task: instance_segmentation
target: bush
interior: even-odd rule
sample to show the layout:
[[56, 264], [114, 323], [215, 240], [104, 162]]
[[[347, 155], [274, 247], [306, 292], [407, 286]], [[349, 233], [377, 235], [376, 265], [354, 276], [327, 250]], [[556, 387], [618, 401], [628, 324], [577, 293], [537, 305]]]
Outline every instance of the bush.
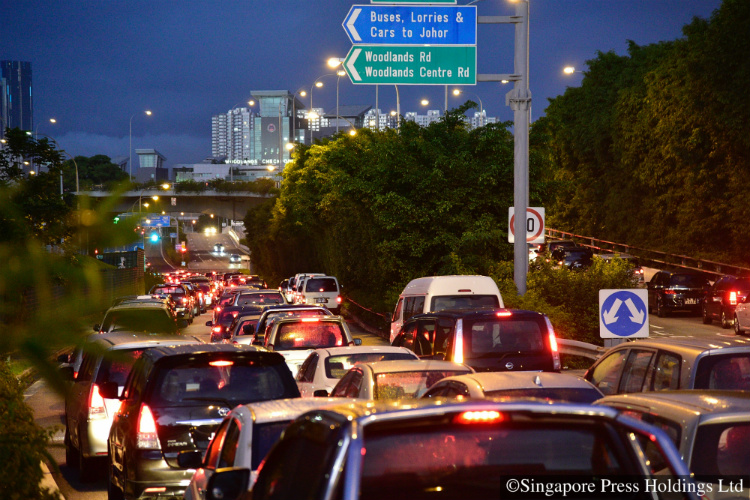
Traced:
[[21, 385], [12, 373], [7, 363], [0, 362], [0, 455], [3, 459], [3, 465], [0, 469], [0, 485], [2, 485], [3, 498], [8, 500], [45, 499], [60, 499], [58, 492], [51, 492], [47, 489], [39, 489], [43, 473], [39, 463], [45, 458], [53, 462], [46, 449], [52, 431], [45, 430], [35, 423], [32, 409], [25, 404]]

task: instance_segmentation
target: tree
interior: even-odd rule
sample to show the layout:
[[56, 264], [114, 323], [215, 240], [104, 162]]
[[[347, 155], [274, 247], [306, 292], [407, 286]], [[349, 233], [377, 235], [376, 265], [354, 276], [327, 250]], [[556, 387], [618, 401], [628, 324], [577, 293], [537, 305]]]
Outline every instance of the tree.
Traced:
[[76, 156], [74, 160], [68, 160], [64, 162], [64, 180], [66, 186], [76, 186], [76, 166], [77, 166], [79, 186], [81, 190], [90, 190], [98, 187], [101, 189], [110, 190], [125, 181], [129, 179], [128, 173], [124, 171], [118, 166], [112, 163], [110, 157], [103, 155], [97, 155], [90, 157]]

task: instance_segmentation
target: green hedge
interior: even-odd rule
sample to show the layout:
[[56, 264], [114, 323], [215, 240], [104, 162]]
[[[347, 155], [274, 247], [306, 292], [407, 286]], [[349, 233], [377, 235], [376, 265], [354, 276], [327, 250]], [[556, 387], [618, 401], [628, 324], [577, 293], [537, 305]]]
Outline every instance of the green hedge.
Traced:
[[0, 469], [0, 488], [4, 500], [51, 499], [60, 499], [59, 493], [39, 488], [43, 475], [40, 464], [43, 459], [52, 460], [46, 450], [52, 431], [47, 431], [35, 423], [32, 410], [24, 401], [22, 385], [12, 373], [7, 363], [0, 361], [0, 455], [3, 465]]

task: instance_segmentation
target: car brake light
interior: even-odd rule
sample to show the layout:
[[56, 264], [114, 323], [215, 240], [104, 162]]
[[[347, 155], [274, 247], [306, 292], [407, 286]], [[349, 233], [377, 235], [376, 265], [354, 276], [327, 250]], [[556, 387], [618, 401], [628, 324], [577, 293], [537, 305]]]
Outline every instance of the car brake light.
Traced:
[[210, 366], [217, 367], [224, 367], [231, 366], [233, 365], [233, 361], [225, 360], [218, 360], [216, 361], [212, 361], [208, 363]]
[[456, 326], [455, 343], [453, 361], [456, 363], [463, 363], [464, 358], [463, 353], [463, 319], [458, 319]]
[[301, 322], [318, 322], [321, 320], [318, 318], [302, 318]]
[[141, 408], [138, 420], [137, 430], [137, 448], [142, 449], [161, 449], [156, 430], [156, 423], [150, 408], [144, 404]]
[[458, 292], [461, 293], [470, 293], [473, 291], [470, 289], [459, 289]]
[[221, 311], [223, 309], [219, 306], [216, 306], [215, 311], [217, 313]]
[[509, 317], [512, 315], [511, 311], [498, 311], [496, 314], [497, 317]]
[[557, 371], [561, 370], [561, 362], [557, 343], [556, 338], [553, 327], [548, 317], [545, 316], [545, 321], [548, 327], [550, 346], [553, 358], [553, 370]]
[[91, 389], [89, 405], [88, 411], [88, 415], [89, 419], [102, 419], [106, 418], [106, 409], [104, 404], [104, 400], [100, 394], [98, 385], [94, 384]]
[[222, 331], [222, 327], [221, 326], [217, 326], [212, 328], [212, 331], [216, 333], [220, 333]]
[[342, 297], [340, 296], [338, 296], [336, 300], [337, 302], [337, 303], [341, 304], [342, 302]]
[[183, 297], [182, 300], [183, 304], [187, 303], [188, 300], [187, 297]]
[[492, 410], [485, 410], [481, 411], [468, 411], [458, 414], [454, 419], [454, 423], [465, 424], [475, 424], [498, 423], [505, 420], [505, 416], [500, 412]]
[[736, 305], [737, 303], [737, 292], [733, 291], [729, 293], [729, 299], [730, 305]]
[[674, 290], [664, 290], [664, 293], [667, 294], [671, 295], [676, 294], [678, 293]]
[[144, 493], [163, 493], [167, 491], [167, 487], [149, 487], [144, 490]]

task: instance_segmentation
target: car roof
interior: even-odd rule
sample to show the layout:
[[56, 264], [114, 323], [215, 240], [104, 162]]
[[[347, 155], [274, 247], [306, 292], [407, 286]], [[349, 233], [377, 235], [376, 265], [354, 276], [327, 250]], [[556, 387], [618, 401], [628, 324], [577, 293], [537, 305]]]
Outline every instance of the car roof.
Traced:
[[739, 413], [746, 413], [750, 421], [750, 392], [741, 391], [715, 390], [678, 390], [674, 391], [666, 391], [635, 393], [607, 396], [598, 401], [597, 404], [615, 403], [619, 405], [631, 405], [635, 407], [646, 407], [652, 410], [662, 407], [670, 407], [673, 411], [678, 408], [691, 413], [710, 414]]
[[341, 324], [345, 324], [345, 320], [342, 316], [332, 315], [322, 315], [324, 316], [304, 317], [295, 316], [289, 317], [283, 317], [275, 319], [275, 323], [281, 324], [290, 323], [315, 322], [332, 322]]
[[199, 344], [203, 341], [191, 336], [159, 334], [146, 334], [139, 332], [133, 332], [122, 330], [101, 334], [95, 333], [88, 336], [87, 340], [100, 345], [105, 348], [120, 348], [120, 346], [134, 347], [150, 345], [166, 345], [189, 344]]
[[679, 352], [697, 354], [708, 350], [715, 351], [725, 349], [750, 350], [750, 338], [734, 338], [700, 337], [667, 337], [663, 338], [656, 338], [640, 339], [625, 343], [612, 348], [612, 350], [620, 348], [637, 347], [648, 347], [660, 349], [668, 349]]
[[163, 301], [138, 301], [136, 302], [127, 302], [119, 304], [110, 308], [107, 312], [108, 313], [111, 311], [133, 310], [144, 309], [169, 309]]
[[[467, 318], [486, 318], [494, 316], [507, 320], [513, 318], [529, 318], [544, 317], [544, 314], [538, 312], [518, 309], [504, 309], [485, 308], [481, 309], [464, 309], [444, 310], [420, 314], [412, 316], [409, 320], [423, 318], [421, 317], [436, 316], [449, 317], [454, 319]], [[501, 314], [504, 316], [497, 316]]]
[[452, 371], [459, 370], [471, 373], [472, 369], [464, 365], [448, 361], [428, 360], [389, 360], [358, 364], [357, 366], [366, 366], [370, 368], [374, 374], [383, 373], [405, 372], [414, 371]]
[[143, 355], [156, 360], [167, 357], [182, 355], [192, 355], [216, 353], [253, 353], [259, 355], [279, 355], [276, 353], [269, 352], [262, 348], [250, 345], [212, 343], [210, 344], [171, 346], [160, 346], [149, 350]]
[[361, 399], [349, 398], [327, 397], [329, 398], [290, 398], [258, 402], [237, 407], [232, 411], [252, 415], [253, 420], [256, 424], [263, 423], [293, 420], [303, 413], [317, 409], [338, 406], [361, 401]]
[[317, 348], [314, 352], [325, 353], [324, 357], [331, 356], [366, 353], [407, 353], [412, 355], [416, 358], [416, 354], [412, 351], [404, 347], [388, 346], [371, 346], [362, 345], [358, 346], [345, 346], [339, 347]]
[[485, 372], [447, 377], [439, 382], [450, 380], [469, 382], [473, 381], [479, 384], [483, 391], [488, 391], [508, 389], [528, 389], [563, 388], [598, 389], [580, 376], [565, 373], [545, 372], [518, 371], [516, 372]]

